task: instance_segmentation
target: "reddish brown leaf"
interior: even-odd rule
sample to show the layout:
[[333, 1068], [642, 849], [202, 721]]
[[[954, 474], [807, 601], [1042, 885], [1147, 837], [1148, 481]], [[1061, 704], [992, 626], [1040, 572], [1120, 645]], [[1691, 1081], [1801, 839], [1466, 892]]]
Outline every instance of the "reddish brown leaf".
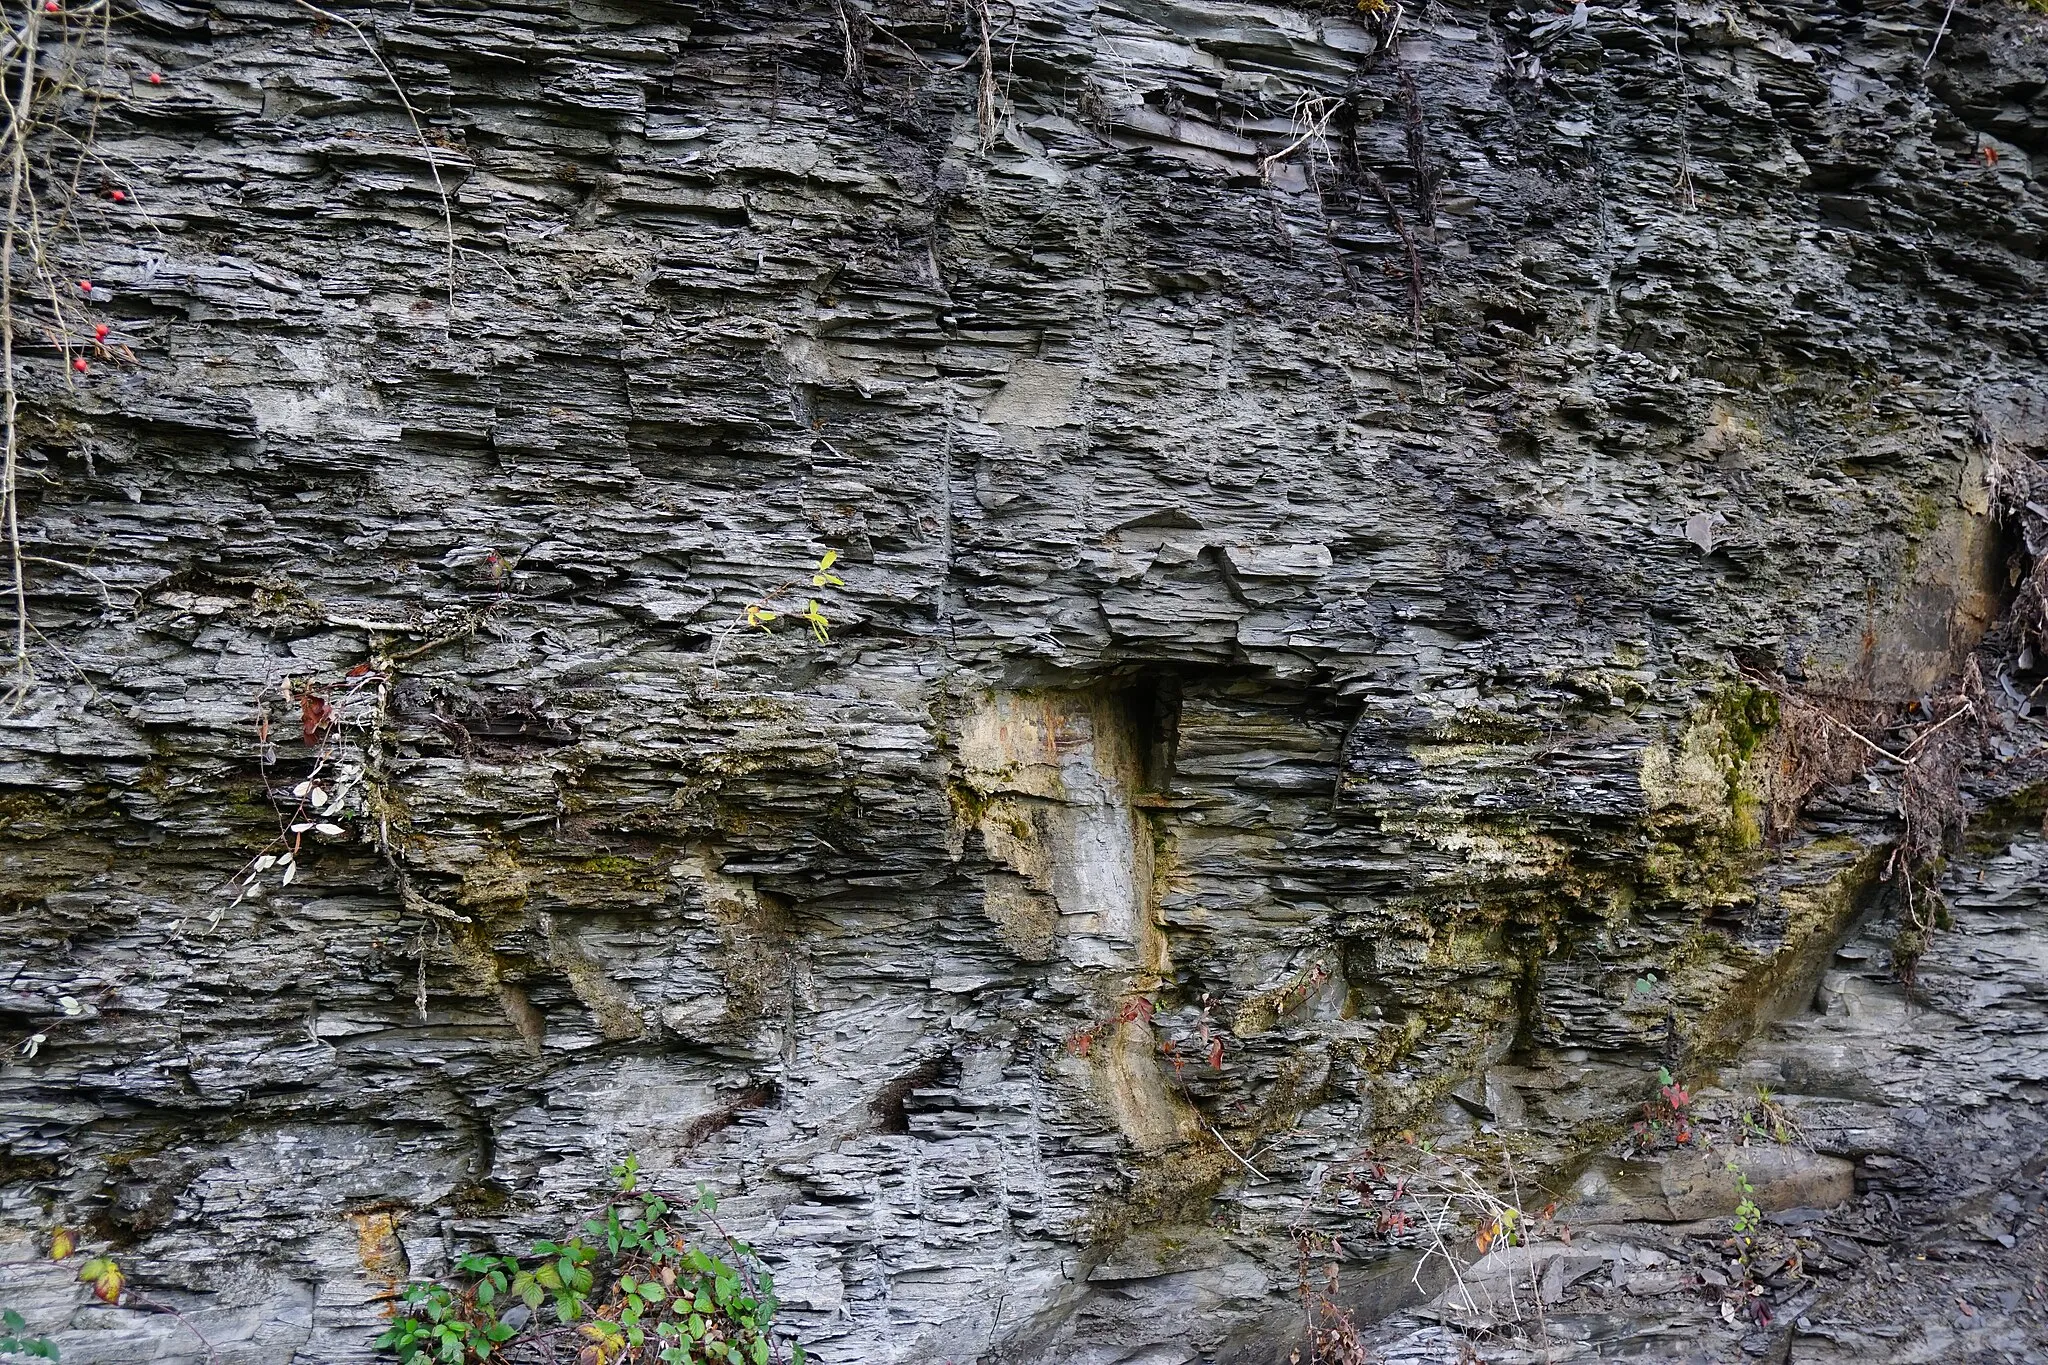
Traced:
[[303, 742], [309, 746], [315, 745], [330, 722], [330, 709], [325, 700], [308, 691], [300, 697]]

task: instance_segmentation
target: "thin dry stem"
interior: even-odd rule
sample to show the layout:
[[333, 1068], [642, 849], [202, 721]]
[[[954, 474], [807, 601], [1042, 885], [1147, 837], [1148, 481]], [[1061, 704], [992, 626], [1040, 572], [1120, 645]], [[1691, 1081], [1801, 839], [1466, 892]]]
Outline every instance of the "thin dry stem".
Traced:
[[[5, 39], [0, 39], [0, 64], [10, 60], [23, 46], [30, 34], [30, 28], [41, 21], [41, 12], [34, 6], [30, 6], [30, 20], [19, 29], [11, 31]], [[107, 7], [106, 0], [93, 0], [88, 4], [70, 12], [73, 17], [89, 17], [105, 11]]]
[[998, 93], [993, 67], [992, 17], [986, 0], [974, 0], [974, 10], [979, 23], [977, 117], [981, 149], [985, 152], [994, 146], [998, 123]]
[[1312, 143], [1325, 138], [1330, 124], [1344, 103], [1343, 99], [1312, 96], [1306, 96], [1297, 101], [1292, 112], [1294, 126], [1304, 129], [1293, 141], [1274, 153], [1260, 158], [1258, 162], [1261, 178], [1269, 181], [1273, 167]]
[[1364, 184], [1375, 192], [1381, 201], [1390, 223], [1395, 229], [1402, 244], [1409, 271], [1410, 326], [1412, 335], [1421, 337], [1423, 329], [1423, 266], [1415, 235], [1386, 184], [1374, 171], [1364, 171], [1361, 177]]
[[21, 200], [28, 181], [27, 136], [37, 77], [40, 13], [32, 6], [18, 49], [23, 56], [18, 93], [8, 99], [7, 158], [9, 169], [8, 207], [4, 229], [0, 229], [0, 377], [0, 422], [4, 422], [4, 460], [0, 460], [0, 511], [4, 511], [4, 528], [10, 560], [16, 620], [15, 637], [15, 701], [18, 705], [30, 677], [26, 585], [18, 516], [19, 397], [15, 371], [14, 341], [15, 327], [13, 275]]
[[363, 29], [347, 18], [305, 0], [293, 0], [294, 4], [328, 22], [343, 26], [355, 36], [379, 67], [405, 111], [426, 157], [439, 199], [444, 224], [446, 259], [447, 323], [452, 328], [455, 318], [457, 248], [453, 226], [451, 203], [440, 172], [435, 148], [424, 132], [424, 127], [406, 92], [382, 54]]
[[843, 57], [842, 65], [844, 82], [851, 89], [858, 89], [863, 81], [865, 61], [865, 28], [866, 16], [857, 10], [850, 12], [842, 0], [833, 0], [835, 17], [841, 32]]
[[[15, 618], [12, 703], [20, 706], [34, 677], [29, 634], [49, 643], [29, 620], [25, 564], [46, 563], [92, 576], [111, 606], [106, 583], [86, 569], [23, 553], [20, 522], [20, 397], [14, 344], [19, 326], [40, 331], [61, 360], [65, 385], [72, 384], [73, 321], [50, 241], [72, 230], [71, 203], [77, 201], [102, 103], [99, 87], [80, 78], [81, 55], [88, 40], [96, 36], [103, 46], [109, 35], [113, 11], [104, 0], [66, 11], [66, 32], [55, 45], [44, 43], [45, 11], [31, 3], [24, 23], [0, 41], [0, 72], [12, 73], [18, 60], [19, 81], [5, 91], [6, 123], [3, 154], [8, 170], [6, 221], [0, 232], [0, 385], [0, 425], [4, 429], [4, 459], [0, 459], [0, 532], [7, 544]], [[31, 138], [51, 133], [54, 145], [68, 140], [79, 152], [67, 175], [59, 169], [54, 153], [41, 157], [40, 169], [62, 193], [57, 213], [47, 220], [35, 188]], [[70, 134], [50, 116], [56, 103], [72, 92], [82, 92], [91, 107], [84, 138]], [[14, 268], [23, 260], [39, 286], [47, 318], [22, 318]], [[96, 17], [97, 25], [78, 23]]]

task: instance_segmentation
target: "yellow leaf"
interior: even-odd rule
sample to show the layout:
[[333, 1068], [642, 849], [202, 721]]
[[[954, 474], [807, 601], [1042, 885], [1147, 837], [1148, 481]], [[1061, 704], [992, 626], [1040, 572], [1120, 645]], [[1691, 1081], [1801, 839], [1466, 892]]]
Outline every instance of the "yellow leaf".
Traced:
[[78, 1279], [92, 1286], [94, 1294], [104, 1302], [112, 1304], [117, 1301], [125, 1281], [123, 1274], [111, 1258], [95, 1257], [86, 1262], [81, 1268]]
[[821, 559], [818, 566], [820, 573], [829, 570], [838, 558], [838, 552], [834, 550], [828, 550]]
[[76, 1239], [74, 1234], [66, 1228], [58, 1227], [53, 1234], [51, 1248], [51, 1260], [62, 1260], [68, 1258], [76, 1249]]

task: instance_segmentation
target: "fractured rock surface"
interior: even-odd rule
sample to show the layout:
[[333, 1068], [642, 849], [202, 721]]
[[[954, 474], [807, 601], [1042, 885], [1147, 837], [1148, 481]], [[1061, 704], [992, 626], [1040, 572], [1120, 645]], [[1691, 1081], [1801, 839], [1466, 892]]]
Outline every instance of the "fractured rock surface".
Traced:
[[[1329, 1184], [1368, 1142], [1502, 1143], [1559, 1193], [1672, 1068], [1711, 1065], [1811, 999], [1890, 1000], [1829, 968], [1838, 939], [1880, 898], [1891, 802], [1857, 785], [1780, 830], [1792, 752], [1746, 667], [1883, 707], [1951, 689], [2031, 552], [1993, 518], [1993, 474], [2048, 455], [2044, 18], [2017, 4], [1618, 6], [1339, 10], [1154, 0], [996, 7], [621, 3], [365, 6], [347, 11], [421, 114], [426, 150], [358, 32], [275, 0], [144, 0], [110, 31], [90, 169], [54, 254], [70, 310], [130, 349], [78, 378], [24, 339], [23, 521], [37, 680], [0, 727], [6, 1060], [0, 1064], [0, 1287], [76, 1361], [195, 1360], [254, 1362], [365, 1360], [397, 1286], [472, 1248], [561, 1233], [630, 1150], [666, 1189], [706, 1180], [776, 1268], [789, 1324], [823, 1362], [1283, 1359], [1298, 1328], [1296, 1228], [1351, 1239], [1354, 1303], [1412, 1308], [1414, 1254]], [[343, 834], [309, 836], [293, 883], [237, 902], [233, 888], [322, 752]], [[84, 1227], [171, 1316], [90, 1306], [37, 1240], [57, 1221]], [[2010, 796], [2041, 781], [2028, 662], [1992, 675]], [[1921, 1148], [1837, 1143], [1865, 1189]], [[1965, 1093], [1899, 1057], [1927, 1115]], [[1994, 1002], [2041, 1028], [2038, 974]], [[1821, 1066], [1831, 1012], [1776, 1064]], [[2004, 916], [2039, 927], [2040, 900], [2011, 878]], [[1998, 1081], [2016, 1134], [2040, 1082]], [[781, 584], [775, 634], [732, 627]], [[815, 592], [833, 624], [822, 643], [792, 619]], [[1842, 1110], [1843, 1128], [1909, 1123], [1886, 1108]], [[455, 242], [452, 307], [437, 169]], [[827, 549], [844, 588], [809, 581]]]
[[[1368, 1335], [1383, 1361], [1459, 1361], [1461, 1341], [1443, 1323], [1468, 1330], [1488, 1361], [1604, 1360], [1856, 1362], [2031, 1361], [2048, 1352], [2048, 1154], [2037, 1120], [2048, 1075], [2048, 1037], [2039, 1010], [2048, 976], [2048, 839], [2032, 830], [1961, 865], [1948, 882], [1955, 922], [1917, 965], [1910, 992], [1891, 972], [1896, 916], [1874, 913], [1836, 954], [1811, 1009], [1776, 1023], [1721, 1074], [1724, 1099], [1764, 1088], [1790, 1119], [1786, 1143], [1758, 1131], [1705, 1151], [1654, 1153], [1637, 1164], [1663, 1173], [1662, 1185], [1580, 1210], [1576, 1237], [1491, 1253], [1417, 1315], [1394, 1314]], [[1710, 1205], [1704, 1175], [1734, 1161], [1753, 1185], [1765, 1226], [1746, 1256], [1730, 1237], [1737, 1187], [1725, 1173]], [[1695, 1201], [1684, 1208], [1666, 1195], [1681, 1180]], [[1822, 1188], [1838, 1172], [1853, 1179], [1850, 1189]]]

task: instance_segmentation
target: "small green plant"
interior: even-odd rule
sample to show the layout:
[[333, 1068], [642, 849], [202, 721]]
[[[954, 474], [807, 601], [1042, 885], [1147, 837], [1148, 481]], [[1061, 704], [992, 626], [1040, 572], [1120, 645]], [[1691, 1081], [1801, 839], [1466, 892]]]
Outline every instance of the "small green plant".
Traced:
[[1762, 1226], [1762, 1213], [1753, 1198], [1754, 1189], [1740, 1165], [1731, 1158], [1725, 1164], [1725, 1169], [1734, 1177], [1740, 1198], [1732, 1223], [1733, 1242], [1739, 1258], [1746, 1267], [1758, 1232]]
[[[772, 634], [772, 623], [782, 615], [770, 607], [796, 585], [796, 580], [790, 580], [746, 605], [741, 619], [746, 627]], [[830, 622], [816, 598], [809, 598], [796, 618], [809, 624], [816, 639], [821, 643], [828, 642]], [[833, 586], [844, 587], [844, 580], [831, 571], [838, 558], [837, 550], [827, 550], [810, 576], [811, 586], [821, 589]]]
[[1777, 1102], [1767, 1087], [1757, 1084], [1750, 1099], [1738, 1113], [1743, 1142], [1768, 1141], [1784, 1144], [1801, 1140], [1798, 1128], [1782, 1105]]
[[1644, 1117], [1633, 1124], [1627, 1140], [1630, 1148], [1638, 1152], [1653, 1150], [1666, 1140], [1681, 1146], [1693, 1143], [1695, 1136], [1691, 1111], [1692, 1099], [1690, 1092], [1677, 1082], [1668, 1068], [1658, 1067], [1658, 1097], [1643, 1106]]
[[46, 1337], [30, 1337], [26, 1335], [26, 1322], [22, 1315], [13, 1308], [0, 1311], [0, 1356], [14, 1355], [55, 1361], [60, 1358], [58, 1348]]
[[[619, 1197], [566, 1242], [539, 1241], [525, 1259], [488, 1253], [465, 1255], [455, 1265], [468, 1284], [419, 1283], [401, 1291], [403, 1310], [375, 1343], [407, 1365], [455, 1365], [511, 1359], [513, 1351], [531, 1345], [538, 1359], [553, 1359], [556, 1346], [574, 1346], [577, 1365], [780, 1365], [784, 1356], [771, 1331], [778, 1306], [770, 1277], [747, 1244], [730, 1238], [716, 1219], [716, 1200], [704, 1186], [690, 1212], [708, 1220], [727, 1246], [727, 1257], [690, 1244], [678, 1228], [677, 1210], [657, 1194], [639, 1192], [640, 1162], [630, 1155], [612, 1170]], [[792, 1346], [791, 1365], [804, 1365], [802, 1346]], [[545, 1303], [555, 1325], [538, 1326]]]
[[[807, 624], [816, 643], [829, 643], [832, 623], [818, 597], [806, 597], [801, 611], [783, 605], [803, 583], [800, 577], [790, 579], [763, 592], [745, 604], [738, 616], [727, 622], [714, 639], [711, 660], [712, 668], [716, 670], [729, 637], [738, 631], [758, 631], [764, 634], [774, 634], [774, 623], [788, 617]], [[838, 550], [827, 550], [808, 575], [810, 587], [819, 590], [845, 586], [845, 582], [833, 569], [839, 558]]]

